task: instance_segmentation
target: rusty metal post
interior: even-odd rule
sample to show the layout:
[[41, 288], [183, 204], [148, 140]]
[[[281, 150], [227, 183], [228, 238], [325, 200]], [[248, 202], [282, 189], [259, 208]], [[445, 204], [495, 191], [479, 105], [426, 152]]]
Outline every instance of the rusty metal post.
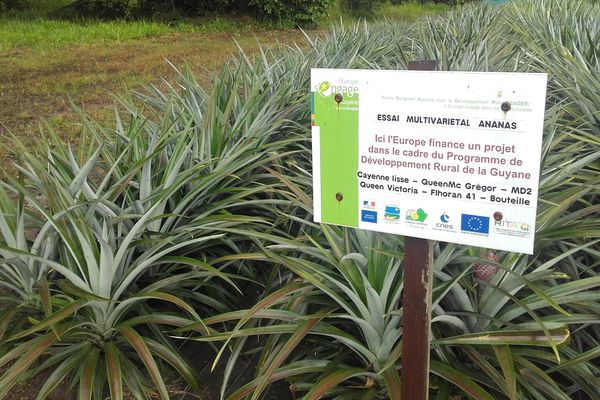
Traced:
[[[402, 369], [401, 374], [402, 379], [401, 400], [428, 400], [430, 346], [430, 327], [432, 302], [433, 260], [433, 243], [428, 240], [411, 237], [405, 237], [403, 309]], [[410, 62], [408, 70], [440, 70], [440, 62], [436, 60]]]
[[402, 400], [428, 400], [429, 370], [430, 330], [432, 295], [432, 288], [433, 242], [428, 240], [410, 237], [406, 237], [405, 242], [403, 308], [402, 368], [401, 373], [402, 382], [401, 395]]

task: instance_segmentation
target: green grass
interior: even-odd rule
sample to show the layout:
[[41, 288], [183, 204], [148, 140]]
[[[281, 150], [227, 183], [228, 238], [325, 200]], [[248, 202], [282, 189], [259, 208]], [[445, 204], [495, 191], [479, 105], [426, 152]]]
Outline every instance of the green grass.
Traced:
[[254, 31], [264, 31], [269, 28], [252, 19], [246, 18], [232, 18], [216, 17], [208, 19], [187, 20], [172, 24], [160, 22], [138, 20], [130, 21], [72, 21], [40, 17], [33, 19], [27, 19], [5, 16], [0, 18], [0, 52], [5, 52], [18, 48], [39, 49], [57, 48], [72, 45], [120, 43], [142, 38], [163, 36], [175, 33], [247, 33], [250, 37]]
[[39, 48], [44, 48], [87, 43], [93, 42], [102, 44], [114, 41], [122, 41], [155, 36], [167, 33], [172, 29], [165, 24], [143, 21], [121, 22], [117, 21], [103, 22], [78, 22], [40, 18], [30, 20], [3, 18], [0, 21], [0, 51], [5, 52], [18, 47]]
[[425, 16], [441, 14], [451, 9], [451, 6], [444, 4], [438, 4], [431, 2], [425, 3], [409, 2], [407, 3], [403, 3], [399, 5], [394, 5], [389, 3], [380, 8], [376, 13], [376, 17], [394, 20], [398, 20], [413, 21]]

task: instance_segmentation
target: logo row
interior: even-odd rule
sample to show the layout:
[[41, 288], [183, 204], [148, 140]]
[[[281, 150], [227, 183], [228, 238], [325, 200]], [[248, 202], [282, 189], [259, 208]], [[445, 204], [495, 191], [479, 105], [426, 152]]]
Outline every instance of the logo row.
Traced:
[[[361, 216], [361, 221], [375, 224], [380, 222], [385, 223], [397, 224], [403, 221], [408, 225], [416, 227], [422, 227], [431, 226], [431, 229], [450, 232], [456, 232], [456, 223], [450, 215], [445, 212], [441, 213], [434, 222], [423, 208], [413, 209], [409, 209], [405, 212], [401, 213], [400, 207], [396, 205], [384, 205], [381, 221], [379, 218], [379, 211], [374, 201], [364, 201], [362, 205]], [[526, 223], [506, 220], [501, 212], [495, 212], [492, 217], [493, 221], [494, 233], [499, 234], [513, 236], [528, 237], [532, 227]], [[460, 213], [460, 231], [469, 234], [488, 235], [490, 232], [490, 217], [481, 215]]]

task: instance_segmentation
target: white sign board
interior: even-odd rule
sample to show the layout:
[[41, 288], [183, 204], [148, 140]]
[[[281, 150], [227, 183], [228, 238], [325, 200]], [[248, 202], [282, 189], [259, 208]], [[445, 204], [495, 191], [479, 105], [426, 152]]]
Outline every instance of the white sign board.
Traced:
[[313, 69], [311, 74], [314, 198], [315, 221], [422, 238], [532, 254], [533, 248], [547, 78], [546, 74]]

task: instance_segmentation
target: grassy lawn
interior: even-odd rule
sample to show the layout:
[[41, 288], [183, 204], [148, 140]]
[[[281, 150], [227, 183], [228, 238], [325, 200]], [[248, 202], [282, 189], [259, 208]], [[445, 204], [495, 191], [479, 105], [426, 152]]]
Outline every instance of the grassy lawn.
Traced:
[[[305, 33], [299, 30], [275, 30], [249, 18], [234, 19], [218, 17], [169, 23], [142, 21], [66, 21], [46, 17], [54, 11], [47, 1], [36, 1], [28, 11], [0, 17], [0, 144], [0, 164], [9, 172], [11, 155], [7, 137], [10, 133], [33, 141], [39, 137], [40, 127], [46, 125], [58, 131], [65, 140], [73, 140], [79, 132], [80, 125], [71, 103], [78, 105], [108, 127], [113, 116], [114, 94], [123, 94], [132, 89], [139, 89], [146, 84], [160, 84], [163, 78], [171, 81], [175, 73], [166, 60], [178, 66], [186, 62], [199, 74], [201, 84], [209, 85], [212, 74], [237, 52], [235, 41], [248, 53], [258, 50], [258, 43], [271, 46], [276, 42], [303, 44]], [[378, 11], [377, 18], [414, 19], [425, 14], [444, 11], [444, 6], [425, 6], [409, 3], [398, 6], [387, 5]], [[54, 1], [54, 8], [69, 4], [68, 0]], [[333, 12], [331, 22], [339, 21], [339, 16]], [[331, 23], [326, 20], [321, 28], [325, 28]]]

